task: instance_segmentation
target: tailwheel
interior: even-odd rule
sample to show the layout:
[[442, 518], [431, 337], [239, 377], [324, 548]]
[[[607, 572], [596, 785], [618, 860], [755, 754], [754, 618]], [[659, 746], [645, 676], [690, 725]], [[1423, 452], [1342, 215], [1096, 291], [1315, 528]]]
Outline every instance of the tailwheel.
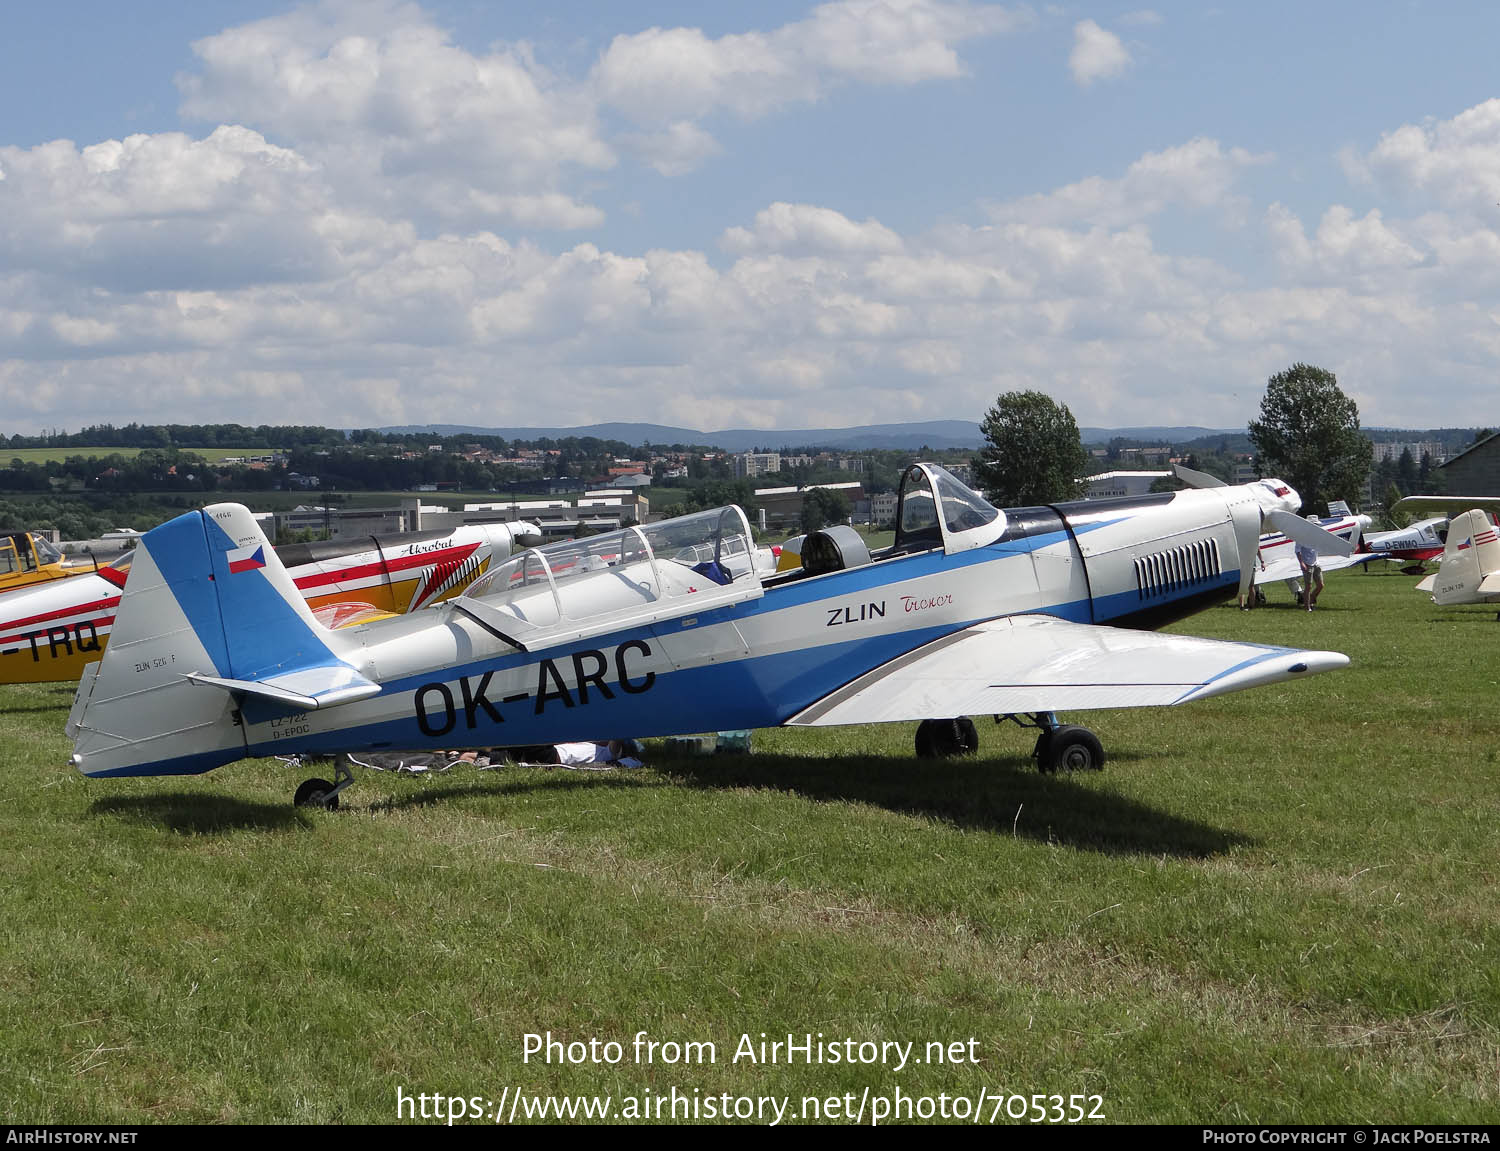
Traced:
[[339, 760], [336, 769], [336, 783], [320, 778], [307, 779], [298, 787], [294, 795], [294, 807], [320, 807], [326, 810], [339, 810], [339, 794], [354, 782], [354, 777], [346, 762]]
[[1041, 733], [1034, 753], [1040, 770], [1044, 772], [1090, 770], [1102, 770], [1104, 763], [1104, 754], [1101, 742], [1093, 732], [1082, 726], [1066, 725]]
[[332, 810], [338, 809], [338, 798], [332, 782], [321, 778], [314, 778], [304, 781], [297, 789], [294, 796], [294, 806], [322, 807]]
[[920, 721], [915, 737], [916, 755], [921, 758], [946, 758], [971, 754], [977, 751], [979, 744], [976, 727], [969, 717], [958, 717], [953, 719]]

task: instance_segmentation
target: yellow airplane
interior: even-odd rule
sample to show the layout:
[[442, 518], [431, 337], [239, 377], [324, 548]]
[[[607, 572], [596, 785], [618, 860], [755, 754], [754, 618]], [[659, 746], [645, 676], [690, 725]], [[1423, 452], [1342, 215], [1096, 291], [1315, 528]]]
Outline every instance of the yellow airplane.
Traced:
[[0, 592], [94, 572], [98, 566], [92, 559], [73, 564], [66, 564], [63, 556], [48, 540], [36, 533], [22, 531], [0, 535]]

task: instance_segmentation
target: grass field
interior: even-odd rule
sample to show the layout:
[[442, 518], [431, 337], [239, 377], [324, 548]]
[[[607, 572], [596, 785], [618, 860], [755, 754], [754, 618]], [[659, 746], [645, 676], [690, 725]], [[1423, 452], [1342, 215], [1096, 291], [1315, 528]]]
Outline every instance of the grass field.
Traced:
[[[1293, 611], [1279, 586], [1266, 610], [1213, 609], [1177, 626], [1182, 632], [1347, 651], [1350, 670], [1188, 706], [1087, 716], [1111, 758], [1103, 773], [1042, 778], [1029, 765], [1030, 733], [982, 722], [980, 757], [936, 764], [912, 758], [910, 726], [757, 733], [752, 756], [672, 759], [655, 747], [649, 769], [618, 774], [512, 769], [420, 779], [366, 773], [335, 813], [294, 810], [287, 801], [300, 775], [268, 760], [183, 780], [87, 781], [66, 767], [68, 686], [0, 689], [8, 746], [0, 776], [0, 1114], [6, 1122], [392, 1122], [398, 1090], [501, 1101], [503, 1091], [629, 1095], [810, 1095], [1093, 1094], [1111, 1122], [1492, 1122], [1500, 1112], [1500, 718], [1500, 627], [1490, 609], [1437, 609], [1400, 574], [1334, 575], [1318, 612]], [[732, 1062], [741, 1035], [865, 1041], [974, 1041], [979, 1062], [848, 1065]], [[523, 1035], [550, 1032], [560, 1040], [621, 1042], [617, 1065], [523, 1063]], [[637, 1063], [630, 1040], [641, 1030], [658, 1042], [714, 1042], [715, 1063]]]

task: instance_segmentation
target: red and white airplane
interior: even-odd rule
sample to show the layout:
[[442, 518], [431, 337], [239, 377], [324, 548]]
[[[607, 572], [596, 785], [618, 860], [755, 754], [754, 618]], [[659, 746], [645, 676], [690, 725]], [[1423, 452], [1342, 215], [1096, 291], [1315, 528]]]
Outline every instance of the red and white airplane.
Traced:
[[1359, 551], [1379, 553], [1376, 557], [1394, 561], [1405, 561], [1410, 567], [1411, 574], [1417, 574], [1426, 562], [1441, 559], [1449, 529], [1449, 517], [1445, 515], [1419, 521], [1400, 529], [1365, 534]]

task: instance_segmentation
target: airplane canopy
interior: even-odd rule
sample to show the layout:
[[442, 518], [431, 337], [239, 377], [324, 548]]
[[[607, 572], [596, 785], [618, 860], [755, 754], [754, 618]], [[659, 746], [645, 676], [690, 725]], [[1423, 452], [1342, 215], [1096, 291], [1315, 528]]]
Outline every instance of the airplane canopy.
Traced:
[[[748, 519], [739, 507], [732, 505], [643, 526], [558, 543], [527, 551], [490, 571], [451, 603], [459, 611], [482, 621], [508, 639], [528, 645], [615, 626], [635, 618], [658, 618], [757, 597], [763, 593]], [[769, 573], [775, 565], [768, 552], [760, 562]]]
[[1005, 533], [1006, 521], [1005, 514], [938, 464], [918, 463], [908, 467], [902, 478], [897, 511], [896, 551], [942, 546], [949, 555], [993, 542]]

